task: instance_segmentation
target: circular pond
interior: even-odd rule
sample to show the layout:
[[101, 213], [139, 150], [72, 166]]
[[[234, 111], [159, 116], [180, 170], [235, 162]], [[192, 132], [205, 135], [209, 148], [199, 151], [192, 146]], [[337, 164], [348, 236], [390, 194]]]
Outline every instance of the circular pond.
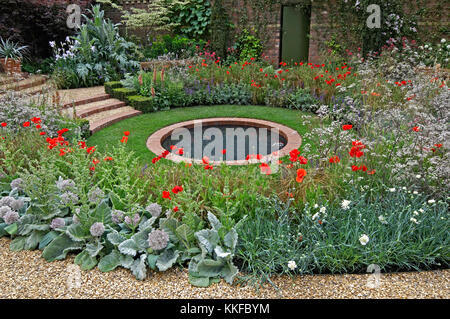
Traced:
[[149, 150], [158, 155], [170, 152], [165, 158], [177, 162], [188, 162], [201, 163], [204, 156], [209, 159], [211, 164], [218, 164], [224, 162], [229, 165], [242, 165], [256, 161], [268, 161], [286, 155], [293, 149], [299, 148], [301, 144], [301, 138], [297, 131], [277, 123], [261, 120], [242, 118], [209, 118], [182, 122], [171, 125], [159, 130], [150, 136], [147, 141], [147, 146]]

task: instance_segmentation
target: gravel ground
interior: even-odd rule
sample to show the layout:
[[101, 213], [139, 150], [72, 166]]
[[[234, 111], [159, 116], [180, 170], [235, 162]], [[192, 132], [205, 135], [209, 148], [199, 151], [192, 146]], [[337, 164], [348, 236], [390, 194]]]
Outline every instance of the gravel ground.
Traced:
[[107, 273], [101, 273], [97, 268], [90, 271], [80, 271], [80, 281], [74, 280], [77, 266], [73, 265], [73, 256], [63, 261], [48, 263], [41, 256], [41, 251], [31, 251], [13, 252], [9, 250], [10, 239], [0, 238], [0, 298], [158, 298], [162, 299], [181, 298], [191, 299], [214, 298], [399, 298], [443, 298], [448, 299], [450, 295], [450, 270], [388, 274], [381, 274], [381, 286], [375, 289], [366, 287], [368, 275], [323, 275], [287, 277], [276, 277], [273, 281], [280, 288], [279, 292], [271, 286], [264, 287], [257, 291], [251, 287], [234, 287], [222, 282], [207, 288], [198, 288], [189, 285], [186, 271], [174, 269], [163, 273], [150, 273], [147, 279], [143, 281], [137, 281], [127, 269], [120, 269]]

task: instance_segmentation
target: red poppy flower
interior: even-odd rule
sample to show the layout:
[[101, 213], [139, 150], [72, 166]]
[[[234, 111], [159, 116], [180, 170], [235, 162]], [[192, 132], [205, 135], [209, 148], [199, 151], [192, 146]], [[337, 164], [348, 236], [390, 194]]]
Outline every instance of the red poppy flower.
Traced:
[[7, 125], [7, 123], [3, 122], [0, 124], [1, 127], [6, 127]]
[[305, 157], [301, 156], [299, 156], [298, 159], [299, 163], [303, 165], [306, 165], [308, 161]]
[[338, 163], [340, 162], [340, 158], [337, 156], [333, 156], [335, 157], [331, 157], [329, 160], [330, 163]]
[[68, 131], [70, 130], [66, 128], [64, 128], [62, 129], [57, 132], [59, 136], [60, 135], [61, 135], [67, 132]]
[[171, 200], [170, 194], [171, 193], [167, 191], [163, 191], [162, 194], [162, 198]]
[[444, 145], [442, 144], [434, 144], [434, 146], [436, 146], [438, 148], [442, 147]]
[[164, 151], [163, 152], [161, 156], [162, 158], [166, 158], [169, 154], [170, 152], [166, 150]]
[[41, 125], [39, 123], [37, 126], [36, 124], [36, 129], [41, 129]]
[[91, 171], [95, 171], [95, 166], [93, 166], [89, 168]]
[[93, 162], [94, 165], [96, 165], [100, 163], [100, 160], [96, 159], [95, 157], [92, 162]]
[[128, 137], [127, 136], [123, 136], [121, 140], [121, 143], [127, 143], [128, 139]]
[[299, 183], [303, 182], [304, 177], [308, 174], [307, 173], [305, 169], [300, 168], [300, 169], [297, 170], [297, 174], [296, 181]]
[[259, 166], [261, 170], [261, 173], [263, 173], [267, 175], [270, 175], [271, 174], [271, 170], [270, 166], [266, 163], [263, 163]]
[[30, 122], [26, 121], [28, 122], [24, 122], [23, 125], [23, 127], [29, 127], [30, 126]]
[[342, 128], [344, 130], [348, 130], [352, 129], [353, 126], [351, 125], [343, 125]]
[[178, 153], [179, 155], [183, 155], [184, 153], [184, 152], [183, 148], [179, 148], [181, 149], [178, 149]]
[[159, 157], [156, 157], [152, 159], [152, 163], [154, 164], [160, 160], [162, 158], [158, 156]]
[[202, 159], [203, 164], [208, 165], [209, 163], [209, 158], [206, 156], [205, 155]]
[[369, 175], [371, 175], [375, 174], [375, 170], [372, 170], [366, 173]]
[[30, 120], [35, 124], [39, 124], [41, 121], [41, 119], [37, 117], [34, 117]]
[[418, 132], [420, 131], [420, 128], [417, 126], [416, 126], [412, 128], [413, 131]]
[[179, 192], [183, 191], [183, 187], [181, 186], [175, 186], [172, 190], [173, 193], [176, 194]]
[[207, 170], [212, 170], [213, 168], [213, 166], [208, 164], [204, 166], [204, 169]]
[[359, 150], [361, 149], [357, 146], [353, 146], [350, 151], [349, 154], [351, 157], [355, 157], [359, 158], [365, 154]]
[[352, 165], [352, 167], [351, 165], [352, 171], [357, 171], [361, 169], [357, 166], [356, 165]]
[[46, 134], [46, 132], [40, 132], [39, 134], [42, 136]]
[[88, 148], [87, 149], [86, 151], [88, 154], [91, 153], [95, 152], [95, 147], [93, 146]]
[[223, 149], [221, 152], [223, 155], [226, 154], [226, 149]]
[[177, 206], [173, 208], [173, 212], [178, 212], [179, 210], [178, 206]]
[[178, 146], [172, 145], [170, 147], [171, 150], [175, 150], [177, 147]]
[[113, 158], [109, 156], [110, 157], [106, 157], [105, 156], [104, 161], [112, 161], [113, 159]]
[[125, 131], [123, 134], [126, 136], [129, 136], [130, 132], [129, 131]]

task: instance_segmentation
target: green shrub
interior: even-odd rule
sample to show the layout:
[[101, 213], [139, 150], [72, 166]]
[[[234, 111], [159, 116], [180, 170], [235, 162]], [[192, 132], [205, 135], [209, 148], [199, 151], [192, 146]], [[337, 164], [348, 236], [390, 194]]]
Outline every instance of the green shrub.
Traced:
[[142, 112], [144, 113], [148, 113], [154, 111], [154, 102], [152, 97], [147, 97], [139, 95], [128, 96], [129, 105]]
[[121, 82], [119, 81], [111, 81], [113, 82], [108, 82], [104, 84], [106, 94], [112, 95], [112, 90], [117, 88], [121, 88], [122, 86]]
[[136, 90], [129, 88], [116, 88], [112, 90], [111, 95], [115, 98], [125, 102], [128, 103], [128, 97], [137, 94]]

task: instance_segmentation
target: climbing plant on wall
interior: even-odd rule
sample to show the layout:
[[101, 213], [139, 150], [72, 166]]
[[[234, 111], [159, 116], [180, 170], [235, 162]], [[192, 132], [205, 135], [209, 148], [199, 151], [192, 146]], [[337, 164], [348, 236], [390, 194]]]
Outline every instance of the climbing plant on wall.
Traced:
[[212, 50], [216, 53], [216, 55], [222, 58], [226, 57], [227, 49], [229, 44], [230, 38], [230, 20], [228, 15], [223, 5], [223, 0], [215, 0], [212, 5], [211, 12], [210, 28], [211, 36], [211, 46]]

